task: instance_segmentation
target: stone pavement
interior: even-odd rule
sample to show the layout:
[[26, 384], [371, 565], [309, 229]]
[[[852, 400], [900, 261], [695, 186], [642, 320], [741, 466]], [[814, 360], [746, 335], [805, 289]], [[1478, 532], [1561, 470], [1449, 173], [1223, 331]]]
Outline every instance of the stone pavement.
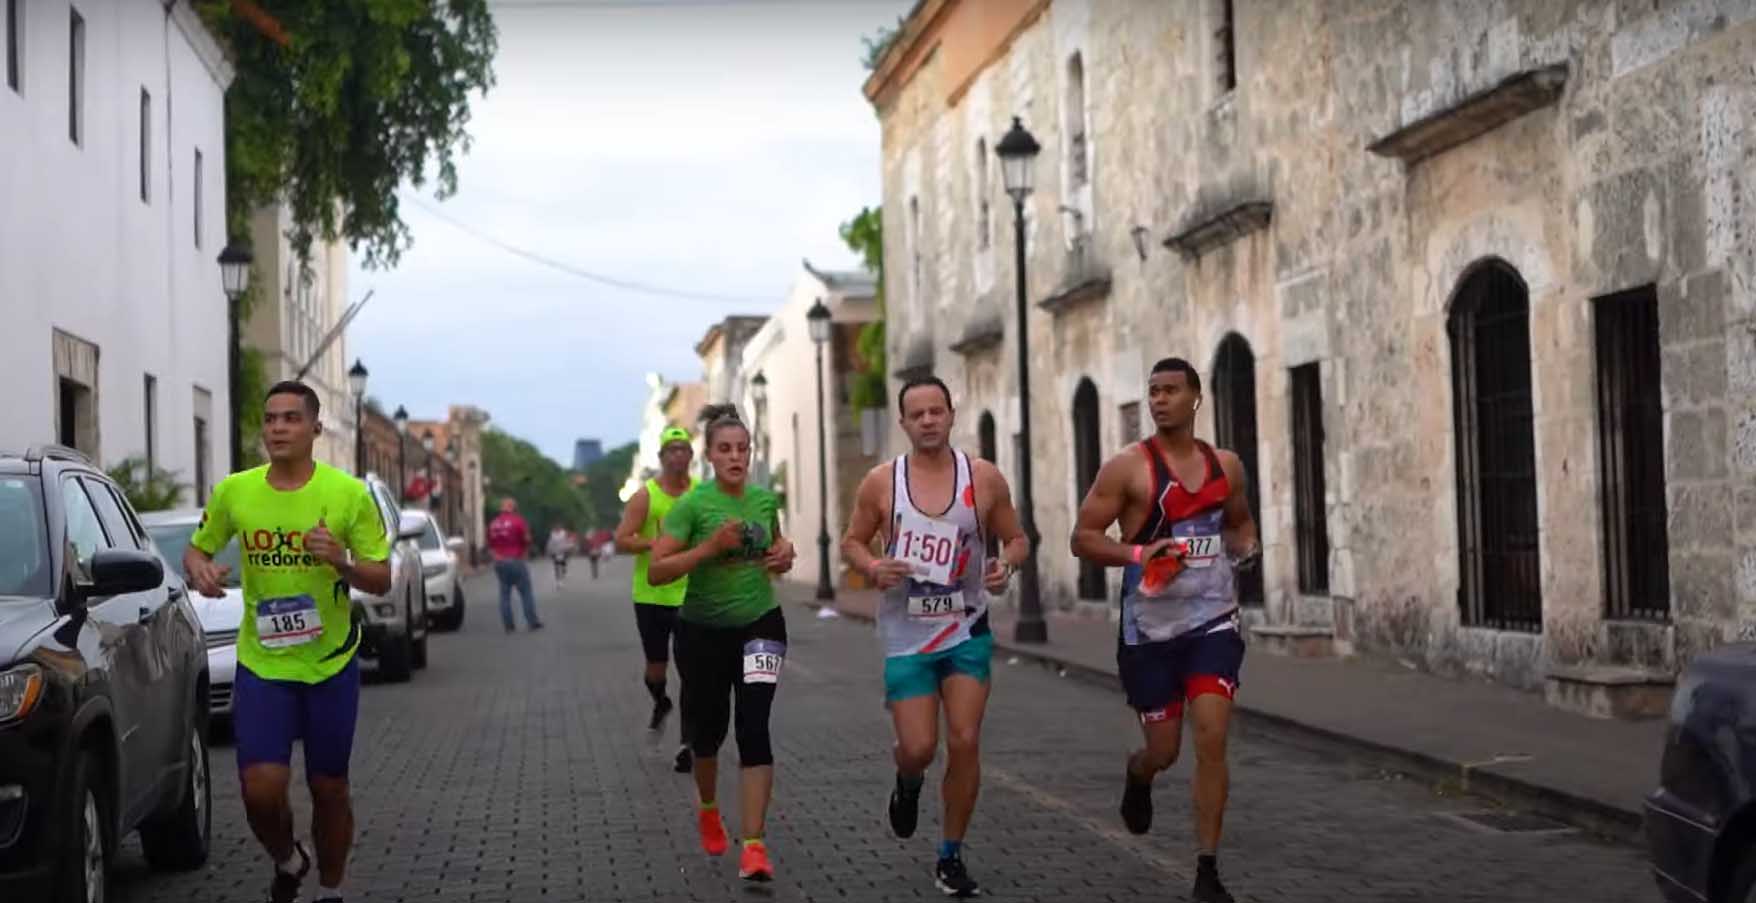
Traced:
[[[889, 722], [881, 706], [880, 661], [871, 627], [789, 606], [790, 651], [777, 707], [778, 790], [768, 833], [780, 880], [759, 889], [737, 881], [735, 858], [710, 859], [699, 851], [694, 831], [691, 782], [668, 768], [675, 735], [648, 735], [624, 559], [606, 567], [600, 581], [578, 568], [558, 595], [546, 568], [535, 569], [546, 631], [502, 634], [487, 580], [472, 581], [464, 631], [432, 636], [431, 666], [407, 684], [367, 686], [353, 771], [359, 832], [350, 901], [889, 901], [940, 898], [928, 876], [937, 836], [937, 764], [923, 798], [922, 828], [913, 840], [897, 841], [883, 827], [882, 807], [891, 779]], [[1461, 816], [1486, 811], [1516, 828], [1518, 819], [1476, 798], [1444, 794], [1275, 728], [1243, 722], [1234, 740], [1232, 802], [1221, 866], [1241, 901], [1349, 901], [1652, 901], [1658, 898], [1640, 851], [1539, 820], [1526, 832], [1497, 830]], [[1186, 761], [1161, 780], [1154, 834], [1127, 835], [1115, 814], [1124, 753], [1138, 738], [1133, 720], [1112, 692], [1041, 669], [1001, 662], [986, 728], [984, 790], [965, 856], [994, 899], [1023, 901], [1183, 900], [1192, 872]], [[231, 779], [231, 749], [216, 750], [216, 852], [205, 870], [180, 876], [150, 873], [132, 839], [124, 846], [116, 897], [124, 903], [260, 901], [268, 866], [249, 835]], [[736, 797], [726, 794], [727, 820], [736, 825]], [[300, 802], [298, 824], [306, 832], [309, 809]]]
[[[1616, 721], [1589, 718], [1548, 706], [1540, 696], [1481, 681], [1447, 679], [1367, 655], [1346, 659], [1301, 658], [1256, 652], [1247, 656], [1236, 706], [1244, 716], [1345, 744], [1399, 770], [1485, 794], [1614, 836], [1637, 838], [1644, 796], [1655, 788], [1666, 728], [1664, 720]], [[1009, 653], [1117, 687], [1115, 658], [1116, 626], [1106, 620], [1055, 613], [1048, 616], [1049, 643], [1038, 645], [1013, 642], [1014, 612], [997, 609], [993, 620], [998, 645]], [[870, 620], [877, 599], [874, 590], [839, 591], [836, 610], [855, 619]], [[814, 584], [783, 583], [794, 602], [815, 607]]]

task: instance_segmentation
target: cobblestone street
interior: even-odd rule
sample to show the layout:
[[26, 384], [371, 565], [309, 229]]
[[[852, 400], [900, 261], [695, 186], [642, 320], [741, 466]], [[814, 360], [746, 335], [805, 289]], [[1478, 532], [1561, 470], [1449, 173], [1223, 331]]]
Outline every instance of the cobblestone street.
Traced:
[[[890, 837], [881, 812], [890, 779], [888, 719], [881, 706], [878, 655], [868, 626], [788, 609], [791, 644], [776, 716], [777, 792], [769, 832], [779, 880], [759, 889], [737, 881], [735, 856], [712, 860], [700, 853], [693, 827], [690, 780], [670, 771], [676, 724], [661, 739], [649, 734], [624, 561], [613, 563], [595, 583], [582, 560], [558, 594], [544, 564], [534, 567], [547, 631], [505, 635], [494, 610], [491, 580], [469, 584], [469, 614], [461, 633], [432, 635], [431, 666], [408, 684], [367, 686], [353, 771], [359, 837], [348, 888], [350, 901], [894, 900], [939, 898], [929, 876], [937, 833], [937, 764], [928, 779], [921, 830], [907, 842]], [[1242, 901], [1653, 901], [1658, 897], [1638, 849], [1608, 845], [1570, 831], [1502, 832], [1457, 817], [1490, 807], [1355, 765], [1282, 736], [1244, 729], [1234, 738], [1232, 800], [1221, 864], [1232, 890]], [[1187, 800], [1188, 761], [1160, 780], [1155, 833], [1141, 839], [1125, 833], [1116, 814], [1123, 757], [1136, 734], [1119, 696], [1033, 666], [996, 664], [996, 691], [985, 731], [985, 785], [965, 857], [991, 897], [1021, 901], [1182, 900], [1194, 866]], [[128, 903], [259, 900], [268, 869], [242, 817], [230, 745], [215, 745], [215, 852], [206, 870], [182, 876], [149, 873], [133, 838], [124, 845], [118, 891]], [[722, 786], [729, 824], [735, 825], [734, 751], [728, 742]], [[299, 832], [308, 833], [308, 805], [299, 803]]]

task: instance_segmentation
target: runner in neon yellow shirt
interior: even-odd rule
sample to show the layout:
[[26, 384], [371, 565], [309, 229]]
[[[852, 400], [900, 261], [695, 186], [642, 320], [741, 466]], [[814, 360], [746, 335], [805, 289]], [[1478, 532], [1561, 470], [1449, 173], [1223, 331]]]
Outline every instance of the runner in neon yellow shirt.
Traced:
[[[632, 584], [635, 618], [645, 660], [644, 683], [654, 702], [648, 730], [658, 731], [674, 706], [666, 691], [668, 666], [677, 635], [678, 615], [687, 587], [687, 577], [656, 587], [648, 579], [650, 551], [666, 515], [681, 497], [690, 491], [700, 482], [688, 472], [693, 458], [692, 437], [686, 429], [671, 426], [660, 433], [660, 476], [649, 480], [629, 498], [614, 537], [618, 551], [635, 556]], [[673, 767], [679, 773], [690, 772], [692, 759], [686, 724], [679, 724], [679, 747]]]
[[350, 586], [378, 595], [391, 588], [388, 529], [370, 492], [360, 480], [313, 460], [312, 449], [320, 429], [318, 396], [307, 385], [289, 380], [270, 388], [265, 404], [263, 435], [271, 463], [227, 477], [213, 492], [183, 562], [194, 589], [210, 597], [221, 597], [229, 568], [212, 560], [235, 534], [241, 542], [245, 610], [238, 643], [239, 666], [234, 686], [234, 732], [248, 820], [275, 864], [270, 903], [295, 901], [312, 856], [295, 840], [288, 791], [293, 740], [302, 739], [313, 802], [313, 825], [322, 903], [338, 903], [353, 831], [347, 774], [359, 702], [358, 631], [351, 618]]

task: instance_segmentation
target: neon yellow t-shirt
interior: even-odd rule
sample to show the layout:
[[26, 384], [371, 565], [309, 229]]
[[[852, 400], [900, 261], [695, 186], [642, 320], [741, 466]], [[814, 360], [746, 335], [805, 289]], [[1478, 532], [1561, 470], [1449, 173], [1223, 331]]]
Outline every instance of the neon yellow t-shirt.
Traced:
[[360, 639], [352, 623], [350, 590], [333, 567], [304, 552], [303, 537], [321, 521], [357, 561], [383, 561], [389, 556], [388, 532], [378, 508], [363, 481], [319, 461], [310, 480], [298, 490], [280, 491], [268, 484], [266, 465], [230, 475], [215, 488], [190, 544], [212, 555], [236, 535], [241, 545], [244, 610], [238, 641], [238, 662], [263, 679], [318, 683], [338, 673], [352, 660]]

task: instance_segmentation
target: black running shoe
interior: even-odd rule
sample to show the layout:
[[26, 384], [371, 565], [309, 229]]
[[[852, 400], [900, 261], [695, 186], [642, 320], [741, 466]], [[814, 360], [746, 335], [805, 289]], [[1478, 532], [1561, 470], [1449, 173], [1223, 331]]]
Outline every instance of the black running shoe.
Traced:
[[1125, 773], [1125, 788], [1120, 810], [1123, 821], [1130, 832], [1138, 835], [1147, 833], [1151, 827], [1153, 812], [1151, 783], [1139, 781], [1130, 770]]
[[692, 772], [693, 757], [690, 749], [686, 745], [678, 750], [674, 762], [674, 772], [681, 774], [686, 774]]
[[298, 898], [302, 882], [311, 869], [311, 857], [302, 844], [295, 842], [295, 852], [301, 860], [299, 870], [293, 874], [285, 873], [276, 865], [269, 895], [269, 903], [295, 903]]
[[313, 903], [346, 903], [341, 895], [330, 895], [314, 899]]
[[904, 839], [911, 837], [916, 829], [918, 821], [918, 807], [921, 785], [917, 783], [912, 789], [906, 786], [899, 774], [888, 802], [888, 817], [891, 828], [896, 837]]
[[1226, 889], [1221, 882], [1216, 869], [1198, 868], [1194, 885], [1189, 900], [1193, 903], [1235, 903], [1235, 899]]
[[660, 730], [666, 717], [670, 714], [674, 706], [672, 700], [667, 696], [663, 696], [654, 704], [649, 724], [649, 730], [656, 731]]
[[935, 869], [936, 885], [947, 896], [962, 898], [980, 896], [981, 889], [975, 880], [970, 877], [960, 857], [940, 858]]

